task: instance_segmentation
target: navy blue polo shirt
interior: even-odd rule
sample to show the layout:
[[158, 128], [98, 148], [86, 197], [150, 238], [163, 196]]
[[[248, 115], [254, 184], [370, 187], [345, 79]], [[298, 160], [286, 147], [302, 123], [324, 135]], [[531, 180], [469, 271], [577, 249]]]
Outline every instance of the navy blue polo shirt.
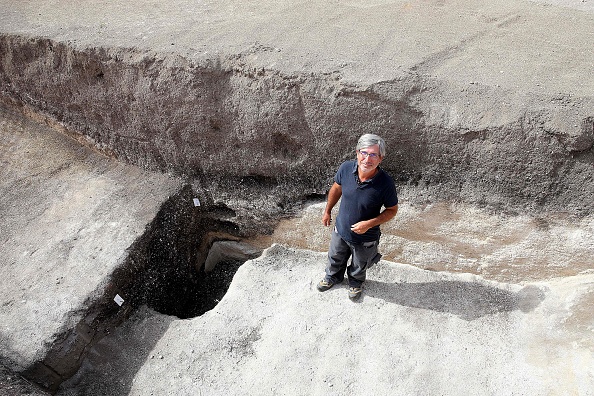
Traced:
[[364, 234], [360, 235], [351, 231], [351, 225], [363, 220], [368, 220], [377, 217], [381, 212], [382, 207], [392, 207], [398, 204], [398, 200], [394, 181], [387, 173], [380, 168], [377, 174], [371, 179], [361, 183], [357, 183], [357, 160], [343, 162], [339, 168], [333, 180], [342, 187], [342, 196], [336, 223], [336, 227], [339, 234], [344, 240], [354, 243], [360, 243], [378, 240], [381, 234], [379, 226], [371, 228]]

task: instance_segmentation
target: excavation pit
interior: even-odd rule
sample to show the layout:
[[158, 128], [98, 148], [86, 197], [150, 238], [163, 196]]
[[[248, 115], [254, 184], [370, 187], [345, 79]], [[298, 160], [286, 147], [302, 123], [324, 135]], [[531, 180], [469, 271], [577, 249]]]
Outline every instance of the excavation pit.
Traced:
[[[100, 380], [88, 378], [85, 370], [77, 374], [79, 364], [84, 364], [87, 354], [99, 355], [90, 358], [94, 362], [110, 362], [118, 356], [115, 350], [126, 349], [125, 345], [113, 345], [113, 339], [106, 342], [114, 348], [107, 351], [93, 346], [122, 326], [141, 307], [166, 315], [172, 320], [195, 318], [214, 308], [224, 296], [236, 272], [245, 261], [260, 255], [262, 250], [241, 241], [239, 227], [227, 218], [235, 213], [221, 205], [195, 206], [194, 193], [191, 186], [187, 186], [165, 203], [144, 235], [132, 246], [128, 260], [112, 276], [112, 286], [98, 304], [89, 311], [86, 317], [98, 317], [93, 326], [95, 334], [103, 334], [87, 342], [81, 355], [79, 350], [64, 354], [63, 348], [55, 350], [45, 361], [56, 359], [52, 355], [61, 354], [59, 364], [71, 366], [70, 376], [65, 376], [50, 383], [42, 383], [47, 390], [57, 391], [63, 382], [74, 376], [73, 383], [92, 382], [96, 387]], [[29, 373], [29, 378], [40, 383], [40, 369]], [[147, 345], [135, 345], [136, 351], [128, 351], [136, 357], [142, 356], [137, 350], [148, 348]], [[114, 293], [124, 301], [121, 307], [110, 298]], [[80, 330], [76, 330], [69, 338], [81, 338]], [[71, 386], [67, 384], [59, 391], [68, 393]]]
[[173, 316], [182, 319], [187, 319], [202, 315], [215, 307], [225, 294], [232, 280], [235, 273], [245, 261], [233, 261], [229, 260], [218, 263], [216, 267], [211, 271], [207, 272], [202, 269], [193, 274], [189, 274], [188, 279], [183, 279], [183, 276], [173, 281], [164, 281], [164, 283], [160, 288], [160, 293], [146, 297], [146, 305], [160, 313]]
[[[239, 235], [239, 227], [227, 218], [234, 216], [234, 212], [221, 205], [194, 206], [194, 193], [189, 186], [177, 196], [169, 200], [163, 207], [155, 220], [154, 224], [143, 238], [147, 241], [138, 245], [140, 249], [133, 261], [144, 262], [144, 269], [139, 271], [130, 292], [135, 306], [145, 304], [158, 312], [184, 319], [195, 317], [213, 308], [224, 295], [237, 269], [248, 259], [258, 256], [261, 251], [241, 242]], [[225, 249], [216, 248], [222, 243], [233, 247]], [[214, 245], [215, 254], [210, 252]]]

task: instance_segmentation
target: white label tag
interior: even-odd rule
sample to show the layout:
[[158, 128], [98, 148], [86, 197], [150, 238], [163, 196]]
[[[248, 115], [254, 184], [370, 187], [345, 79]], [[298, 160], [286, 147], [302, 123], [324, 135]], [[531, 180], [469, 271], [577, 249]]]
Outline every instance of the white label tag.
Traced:
[[114, 296], [114, 300], [119, 306], [123, 306], [122, 305], [124, 301], [124, 299], [118, 294], [116, 294], [115, 298]]
[[193, 202], [195, 207], [200, 206], [200, 202], [198, 198], [193, 198]]

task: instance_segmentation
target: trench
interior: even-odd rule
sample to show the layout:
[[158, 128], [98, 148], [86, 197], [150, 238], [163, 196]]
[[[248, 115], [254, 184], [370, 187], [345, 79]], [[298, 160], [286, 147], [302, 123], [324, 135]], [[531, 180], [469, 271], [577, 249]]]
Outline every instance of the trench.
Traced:
[[[130, 247], [128, 256], [124, 263], [113, 272], [110, 282], [99, 299], [88, 309], [83, 318], [73, 329], [59, 337], [43, 360], [36, 363], [23, 373], [23, 377], [54, 394], [70, 377], [87, 375], [77, 373], [96, 344], [122, 326], [141, 307], [146, 307], [175, 320], [193, 318], [213, 309], [224, 296], [237, 270], [247, 260], [259, 256], [263, 250], [244, 242], [241, 227], [232, 221], [235, 213], [222, 204], [208, 203], [208, 199], [202, 199], [207, 203], [197, 207], [193, 202], [196, 194], [189, 185], [164, 203], [157, 215], [141, 237]], [[100, 357], [108, 361], [113, 358], [108, 354]], [[116, 302], [114, 296], [122, 298], [121, 306]], [[137, 351], [129, 351], [133, 355]], [[68, 386], [63, 391], [68, 392]]]
[[[188, 187], [177, 196], [165, 204], [155, 220], [155, 224], [147, 237], [151, 240], [139, 255], [146, 255], [146, 260], [145, 269], [139, 273], [132, 290], [132, 294], [136, 306], [144, 304], [160, 313], [186, 319], [198, 316], [213, 308], [223, 297], [237, 269], [248, 259], [258, 256], [261, 250], [253, 250], [242, 254], [241, 235], [240, 227], [225, 217], [235, 216], [233, 212], [221, 204], [196, 207], [192, 204], [192, 190]], [[222, 242], [232, 243], [236, 247], [234, 256], [219, 255], [213, 259], [208, 250]], [[215, 262], [205, 264], [209, 258]]]
[[[297, 83], [301, 76], [264, 76], [275, 88], [253, 88], [270, 86], [251, 83], [255, 77], [247, 70], [223, 70], [206, 67], [172, 68], [172, 77], [160, 86], [171, 88], [168, 92], [145, 96], [140, 95], [156, 73], [167, 69], [167, 61], [145, 57], [142, 62], [126, 62], [106, 52], [92, 50], [81, 52], [50, 40], [27, 40], [21, 37], [4, 37], [0, 44], [5, 54], [14, 54], [14, 61], [3, 63], [2, 93], [45, 113], [73, 130], [80, 130], [124, 160], [150, 169], [183, 171], [202, 168], [194, 152], [218, 152], [221, 139], [226, 142], [221, 157], [234, 158], [247, 169], [226, 169], [225, 179], [256, 172], [260, 166], [242, 159], [253, 157], [254, 150], [280, 153], [266, 176], [245, 178], [256, 185], [268, 181], [269, 190], [277, 187], [275, 175], [282, 175], [294, 185], [285, 200], [299, 193], [320, 193], [335, 165], [351, 154], [352, 136], [343, 131], [386, 131], [386, 138], [402, 144], [385, 165], [408, 189], [411, 200], [427, 204], [444, 197], [487, 205], [510, 201], [504, 207], [521, 208], [541, 205], [589, 214], [592, 200], [592, 172], [591, 117], [583, 120], [584, 142], [579, 156], [545, 133], [516, 121], [496, 130], [472, 131], [460, 137], [457, 130], [421, 125], [422, 112], [410, 103], [421, 102], [426, 94], [413, 88], [402, 98], [383, 94], [380, 86], [368, 90], [340, 88], [335, 99], [328, 101], [317, 87], [333, 87], [335, 83], [324, 78], [309, 79], [313, 84]], [[246, 235], [242, 225], [235, 221], [236, 214], [224, 204], [201, 198], [206, 203], [198, 208], [190, 204], [197, 192], [188, 186], [166, 202], [143, 236], [130, 247], [127, 260], [113, 274], [110, 284], [75, 327], [59, 337], [46, 357], [25, 372], [25, 376], [45, 388], [55, 392], [63, 382], [76, 374], [92, 347], [123, 324], [143, 306], [176, 319], [190, 319], [211, 309], [222, 299], [238, 267], [255, 252], [214, 259], [205, 265], [214, 245], [222, 243], [240, 244]], [[452, 258], [437, 269], [468, 271], [470, 264], [481, 275], [512, 277], [491, 262], [480, 261], [485, 241], [464, 230], [443, 235], [410, 218], [400, 217], [399, 229], [393, 231], [391, 257], [424, 267], [437, 245], [444, 250], [440, 255]], [[272, 103], [280, 109], [270, 125], [267, 112], [248, 126], [239, 122], [242, 106], [233, 99], [250, 97], [256, 103]], [[265, 145], [260, 143], [239, 145], [238, 132], [254, 126], [265, 131], [283, 131]], [[173, 136], [163, 152], [140, 143], [153, 141], [165, 129]], [[590, 245], [580, 251], [578, 266], [569, 266], [573, 274], [590, 269]], [[537, 241], [532, 244], [536, 261], [522, 253], [523, 261], [541, 263]], [[521, 167], [509, 159], [522, 158], [527, 151], [533, 160]], [[390, 82], [384, 90], [399, 93], [404, 83]], [[61, 59], [71, 59], [74, 68], [59, 70], [44, 65], [69, 65]], [[21, 73], [24, 65], [34, 66], [38, 74]], [[162, 123], [175, 117], [184, 120], [172, 127]], [[426, 233], [418, 236], [400, 230], [422, 230], [427, 227]], [[498, 243], [492, 243], [493, 256], [501, 255]], [[500, 150], [496, 158], [491, 155], [490, 146], [497, 146]], [[124, 299], [122, 307], [113, 302], [116, 294]], [[320, 144], [311, 147], [312, 132]], [[500, 226], [502, 241], [508, 228]], [[299, 247], [312, 248], [311, 239]], [[512, 248], [510, 262], [519, 256]], [[484, 240], [489, 240], [492, 230], [486, 230]], [[327, 125], [312, 131], [309, 125]], [[139, 117], [126, 122], [128, 113]], [[186, 118], [185, 111], [201, 117]], [[571, 230], [565, 234], [575, 236], [579, 230]], [[196, 149], [175, 151], [178, 146]], [[533, 176], [539, 183], [526, 183]], [[137, 125], [147, 126], [138, 134]], [[79, 92], [72, 102], [72, 90]], [[198, 81], [199, 88], [189, 89]], [[171, 99], [161, 104], [163, 97]], [[561, 248], [573, 251], [571, 246]]]

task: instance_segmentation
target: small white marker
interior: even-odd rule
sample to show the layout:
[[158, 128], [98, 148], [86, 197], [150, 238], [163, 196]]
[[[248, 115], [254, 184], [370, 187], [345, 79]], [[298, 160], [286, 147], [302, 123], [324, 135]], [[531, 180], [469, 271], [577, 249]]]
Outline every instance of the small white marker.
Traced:
[[193, 202], [195, 207], [200, 206], [200, 202], [198, 198], [193, 198]]
[[118, 294], [116, 294], [115, 298], [114, 296], [114, 300], [119, 306], [123, 306], [122, 305], [124, 301], [124, 299]]

